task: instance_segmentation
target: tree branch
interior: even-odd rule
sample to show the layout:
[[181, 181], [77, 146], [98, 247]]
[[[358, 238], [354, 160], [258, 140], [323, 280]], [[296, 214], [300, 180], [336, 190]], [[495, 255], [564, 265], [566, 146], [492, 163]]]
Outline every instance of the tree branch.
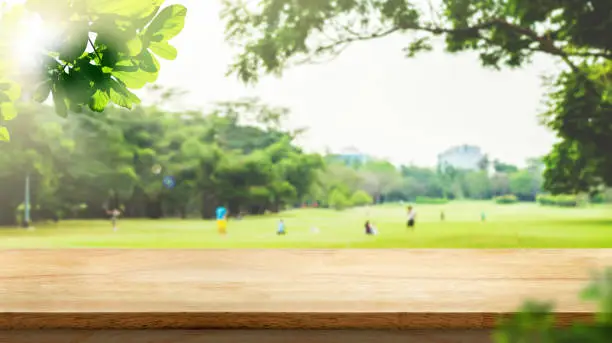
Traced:
[[573, 71], [578, 72], [579, 68], [571, 61], [570, 57], [595, 57], [608, 59], [612, 60], [612, 53], [594, 52], [568, 52], [561, 48], [556, 46], [553, 41], [544, 36], [540, 36], [533, 30], [513, 24], [501, 19], [492, 19], [470, 27], [446, 29], [448, 28], [424, 26], [415, 24], [402, 27], [393, 27], [386, 30], [382, 30], [371, 34], [363, 35], [357, 34], [351, 30], [347, 30], [352, 36], [352, 37], [337, 41], [325, 46], [320, 47], [314, 52], [320, 53], [332, 50], [339, 46], [348, 44], [359, 41], [365, 41], [384, 37], [396, 32], [410, 30], [428, 32], [435, 35], [448, 34], [454, 34], [472, 32], [479, 35], [479, 39], [487, 39], [480, 34], [480, 31], [490, 29], [494, 27], [500, 27], [529, 38], [540, 45], [530, 51], [547, 53], [562, 58], [564, 61]]
[[97, 57], [98, 58], [98, 62], [101, 66], [102, 63], [102, 61], [101, 57], [98, 52], [95, 46], [90, 37], [88, 37], [88, 41], [94, 51], [94, 53]]
[[[315, 55], [332, 52], [333, 56], [332, 59], [336, 57], [353, 42], [366, 41], [386, 37], [396, 32], [409, 31], [407, 30], [428, 32], [434, 35], [468, 33], [472, 33], [479, 39], [484, 40], [491, 45], [500, 45], [483, 35], [481, 31], [488, 30], [495, 28], [502, 28], [506, 30], [528, 38], [533, 42], [537, 43], [537, 47], [527, 49], [532, 52], [543, 52], [561, 58], [571, 69], [575, 73], [582, 76], [587, 82], [586, 86], [587, 90], [599, 95], [599, 93], [587, 74], [572, 61], [571, 57], [580, 57], [584, 58], [588, 57], [601, 58], [612, 60], [612, 53], [608, 52], [599, 52], [587, 51], [571, 52], [555, 45], [554, 41], [545, 36], [541, 36], [531, 29], [519, 26], [502, 19], [496, 18], [472, 26], [456, 28], [445, 28], [433, 26], [425, 26], [414, 23], [402, 26], [403, 27], [395, 26], [385, 29], [381, 29], [369, 34], [360, 34], [348, 27], [343, 28], [350, 36], [346, 38], [336, 40], [330, 44], [318, 47], [314, 52]], [[314, 56], [310, 56], [297, 64], [311, 63]]]
[[332, 50], [340, 45], [344, 45], [359, 41], [364, 41], [371, 40], [384, 37], [396, 32], [400, 31], [400, 29], [396, 27], [386, 30], [380, 31], [367, 35], [355, 35], [352, 37], [337, 41], [329, 45], [324, 46], [317, 48], [315, 52], [318, 54], [327, 51]]

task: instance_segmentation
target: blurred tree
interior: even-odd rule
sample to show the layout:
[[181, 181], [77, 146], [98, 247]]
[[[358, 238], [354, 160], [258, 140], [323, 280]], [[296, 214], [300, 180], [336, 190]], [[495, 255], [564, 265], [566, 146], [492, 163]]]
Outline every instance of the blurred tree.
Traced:
[[[542, 53], [558, 58], [567, 68], [551, 85], [548, 113], [544, 117], [544, 122], [566, 142], [558, 145], [547, 160], [547, 186], [553, 189], [582, 189], [585, 178], [579, 175], [592, 175], [608, 185], [612, 184], [612, 157], [605, 152], [612, 142], [612, 84], [609, 79], [612, 68], [612, 41], [608, 38], [612, 29], [612, 3], [608, 0], [577, 1], [573, 0], [493, 0], [487, 1], [443, 0], [438, 3], [401, 0], [266, 1], [255, 7], [247, 0], [224, 0], [225, 7], [222, 15], [226, 23], [226, 40], [240, 48], [229, 71], [245, 82], [256, 82], [262, 73], [280, 74], [289, 66], [335, 57], [351, 44], [401, 34], [411, 38], [404, 51], [408, 58], [420, 52], [431, 50], [433, 37], [443, 37], [447, 52], [476, 51], [483, 66], [498, 69], [505, 67], [515, 68], [529, 63], [534, 54]], [[573, 145], [578, 167], [570, 168], [571, 163], [556, 165], [557, 158], [568, 145]]]

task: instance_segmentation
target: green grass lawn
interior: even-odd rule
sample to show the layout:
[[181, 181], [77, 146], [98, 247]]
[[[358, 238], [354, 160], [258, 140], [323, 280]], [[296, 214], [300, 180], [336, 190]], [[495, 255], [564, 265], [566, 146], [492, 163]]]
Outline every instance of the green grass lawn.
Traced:
[[[230, 220], [226, 237], [217, 234], [214, 221], [165, 219], [161, 220], [124, 220], [119, 222], [119, 232], [113, 232], [109, 221], [63, 221], [56, 224], [36, 224], [36, 230], [0, 229], [0, 248], [224, 248], [612, 248], [612, 206], [602, 206], [565, 209], [540, 206], [533, 204], [497, 205], [490, 202], [459, 202], [446, 205], [427, 205], [417, 206], [418, 213], [416, 230], [412, 232], [405, 228], [405, 210], [403, 206], [393, 205], [353, 209], [341, 212], [319, 209], [306, 209], [290, 211], [277, 215], [247, 218], [243, 220]], [[365, 236], [363, 226], [367, 218], [371, 219], [380, 232], [378, 236]], [[278, 237], [275, 232], [279, 217], [285, 219], [288, 235]], [[480, 222], [480, 211], [486, 211], [488, 221]], [[446, 212], [446, 221], [440, 222], [440, 210]], [[311, 231], [312, 226], [320, 229], [318, 234]]]

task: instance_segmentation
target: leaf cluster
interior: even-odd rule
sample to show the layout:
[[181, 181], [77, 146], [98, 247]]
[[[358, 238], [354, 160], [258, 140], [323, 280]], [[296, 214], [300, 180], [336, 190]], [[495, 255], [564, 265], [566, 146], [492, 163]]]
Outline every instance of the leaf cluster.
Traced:
[[532, 342], [545, 343], [571, 343], [575, 342], [588, 343], [608, 343], [612, 334], [612, 268], [607, 268], [601, 273], [595, 274], [590, 284], [580, 293], [583, 300], [596, 302], [599, 306], [594, 323], [575, 323], [568, 327], [563, 328], [557, 327], [552, 304], [547, 302], [527, 301], [516, 314], [501, 321], [494, 334], [495, 343], [528, 343]]
[[308, 61], [320, 54], [337, 55], [350, 43], [384, 37], [393, 34], [400, 33], [412, 39], [405, 49], [408, 57], [414, 56], [418, 52], [431, 50], [430, 39], [435, 36], [443, 36], [447, 51], [454, 52], [472, 50], [477, 52], [483, 65], [495, 68], [503, 66], [518, 67], [528, 62], [535, 52], [558, 56], [575, 69], [574, 59], [612, 59], [612, 40], [608, 37], [612, 29], [612, 4], [606, 0], [583, 1], [573, 0], [485, 0], [481, 1], [461, 0], [443, 0], [435, 6], [430, 0], [419, 6], [410, 0], [347, 0], [313, 1], [273, 0], [262, 1], [259, 7], [251, 6], [249, 1], [232, 1], [226, 0], [223, 15], [226, 25], [226, 36], [229, 41], [237, 44], [241, 49], [230, 71], [246, 82], [256, 81], [261, 73], [279, 73], [293, 62], [304, 60]]
[[[23, 86], [32, 90], [34, 100], [42, 102], [51, 96], [58, 114], [65, 117], [70, 111], [81, 112], [85, 106], [96, 112], [102, 112], [110, 103], [130, 109], [141, 101], [131, 90], [141, 88], [156, 81], [160, 70], [159, 58], [174, 60], [177, 56], [177, 50], [168, 42], [181, 32], [184, 26], [187, 9], [181, 5], [162, 6], [165, 0], [128, 0], [116, 1], [94, 0], [27, 0], [25, 7], [26, 11], [40, 16], [45, 23], [59, 30], [59, 34], [42, 46], [37, 59], [39, 69], [27, 78], [35, 80]], [[32, 72], [19, 70], [16, 77], [21, 79]]]
[[553, 56], [565, 63], [567, 70], [558, 76], [548, 97], [548, 111], [543, 115], [544, 123], [557, 133], [562, 140], [547, 158], [547, 188], [553, 192], [567, 193], [594, 189], [604, 184], [612, 185], [612, 159], [607, 151], [612, 144], [612, 84], [609, 80], [612, 68], [612, 1], [606, 0], [450, 0], [413, 2], [408, 0], [343, 0], [321, 1], [263, 0], [258, 7], [250, 6], [250, 2], [226, 0], [223, 15], [226, 25], [226, 38], [240, 49], [229, 72], [245, 82], [256, 82], [261, 74], [278, 74], [293, 64], [312, 62], [324, 55], [333, 58], [352, 43], [401, 34], [409, 40], [404, 50], [406, 57], [412, 57], [421, 52], [431, 50], [433, 37], [442, 37], [447, 52], [454, 53], [472, 51], [477, 53], [483, 66], [496, 69], [504, 67], [517, 68], [529, 63], [535, 53], [541, 53]]
[[551, 152], [546, 158], [546, 188], [554, 193], [592, 192], [604, 185], [612, 185], [612, 160], [609, 156], [608, 150], [612, 143], [612, 66], [612, 62], [604, 62], [591, 65], [583, 64], [580, 68], [580, 73], [568, 71], [561, 74], [559, 78], [553, 83], [548, 98], [548, 110], [542, 117], [544, 123], [558, 134], [562, 141], [556, 144]]

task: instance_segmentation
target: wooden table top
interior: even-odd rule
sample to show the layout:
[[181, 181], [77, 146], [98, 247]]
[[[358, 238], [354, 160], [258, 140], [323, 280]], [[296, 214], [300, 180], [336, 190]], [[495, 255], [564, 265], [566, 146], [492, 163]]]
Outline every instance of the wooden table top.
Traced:
[[582, 250], [473, 250], [435, 249], [320, 250], [153, 250], [76, 249], [72, 250], [0, 250], [0, 328], [89, 328], [93, 329], [166, 328], [287, 328], [487, 328], [493, 326], [498, 314], [512, 312], [526, 299], [551, 300], [557, 304], [556, 310], [562, 318], [589, 318], [596, 307], [580, 300], [578, 294], [590, 279], [591, 272], [612, 264], [612, 249]]

